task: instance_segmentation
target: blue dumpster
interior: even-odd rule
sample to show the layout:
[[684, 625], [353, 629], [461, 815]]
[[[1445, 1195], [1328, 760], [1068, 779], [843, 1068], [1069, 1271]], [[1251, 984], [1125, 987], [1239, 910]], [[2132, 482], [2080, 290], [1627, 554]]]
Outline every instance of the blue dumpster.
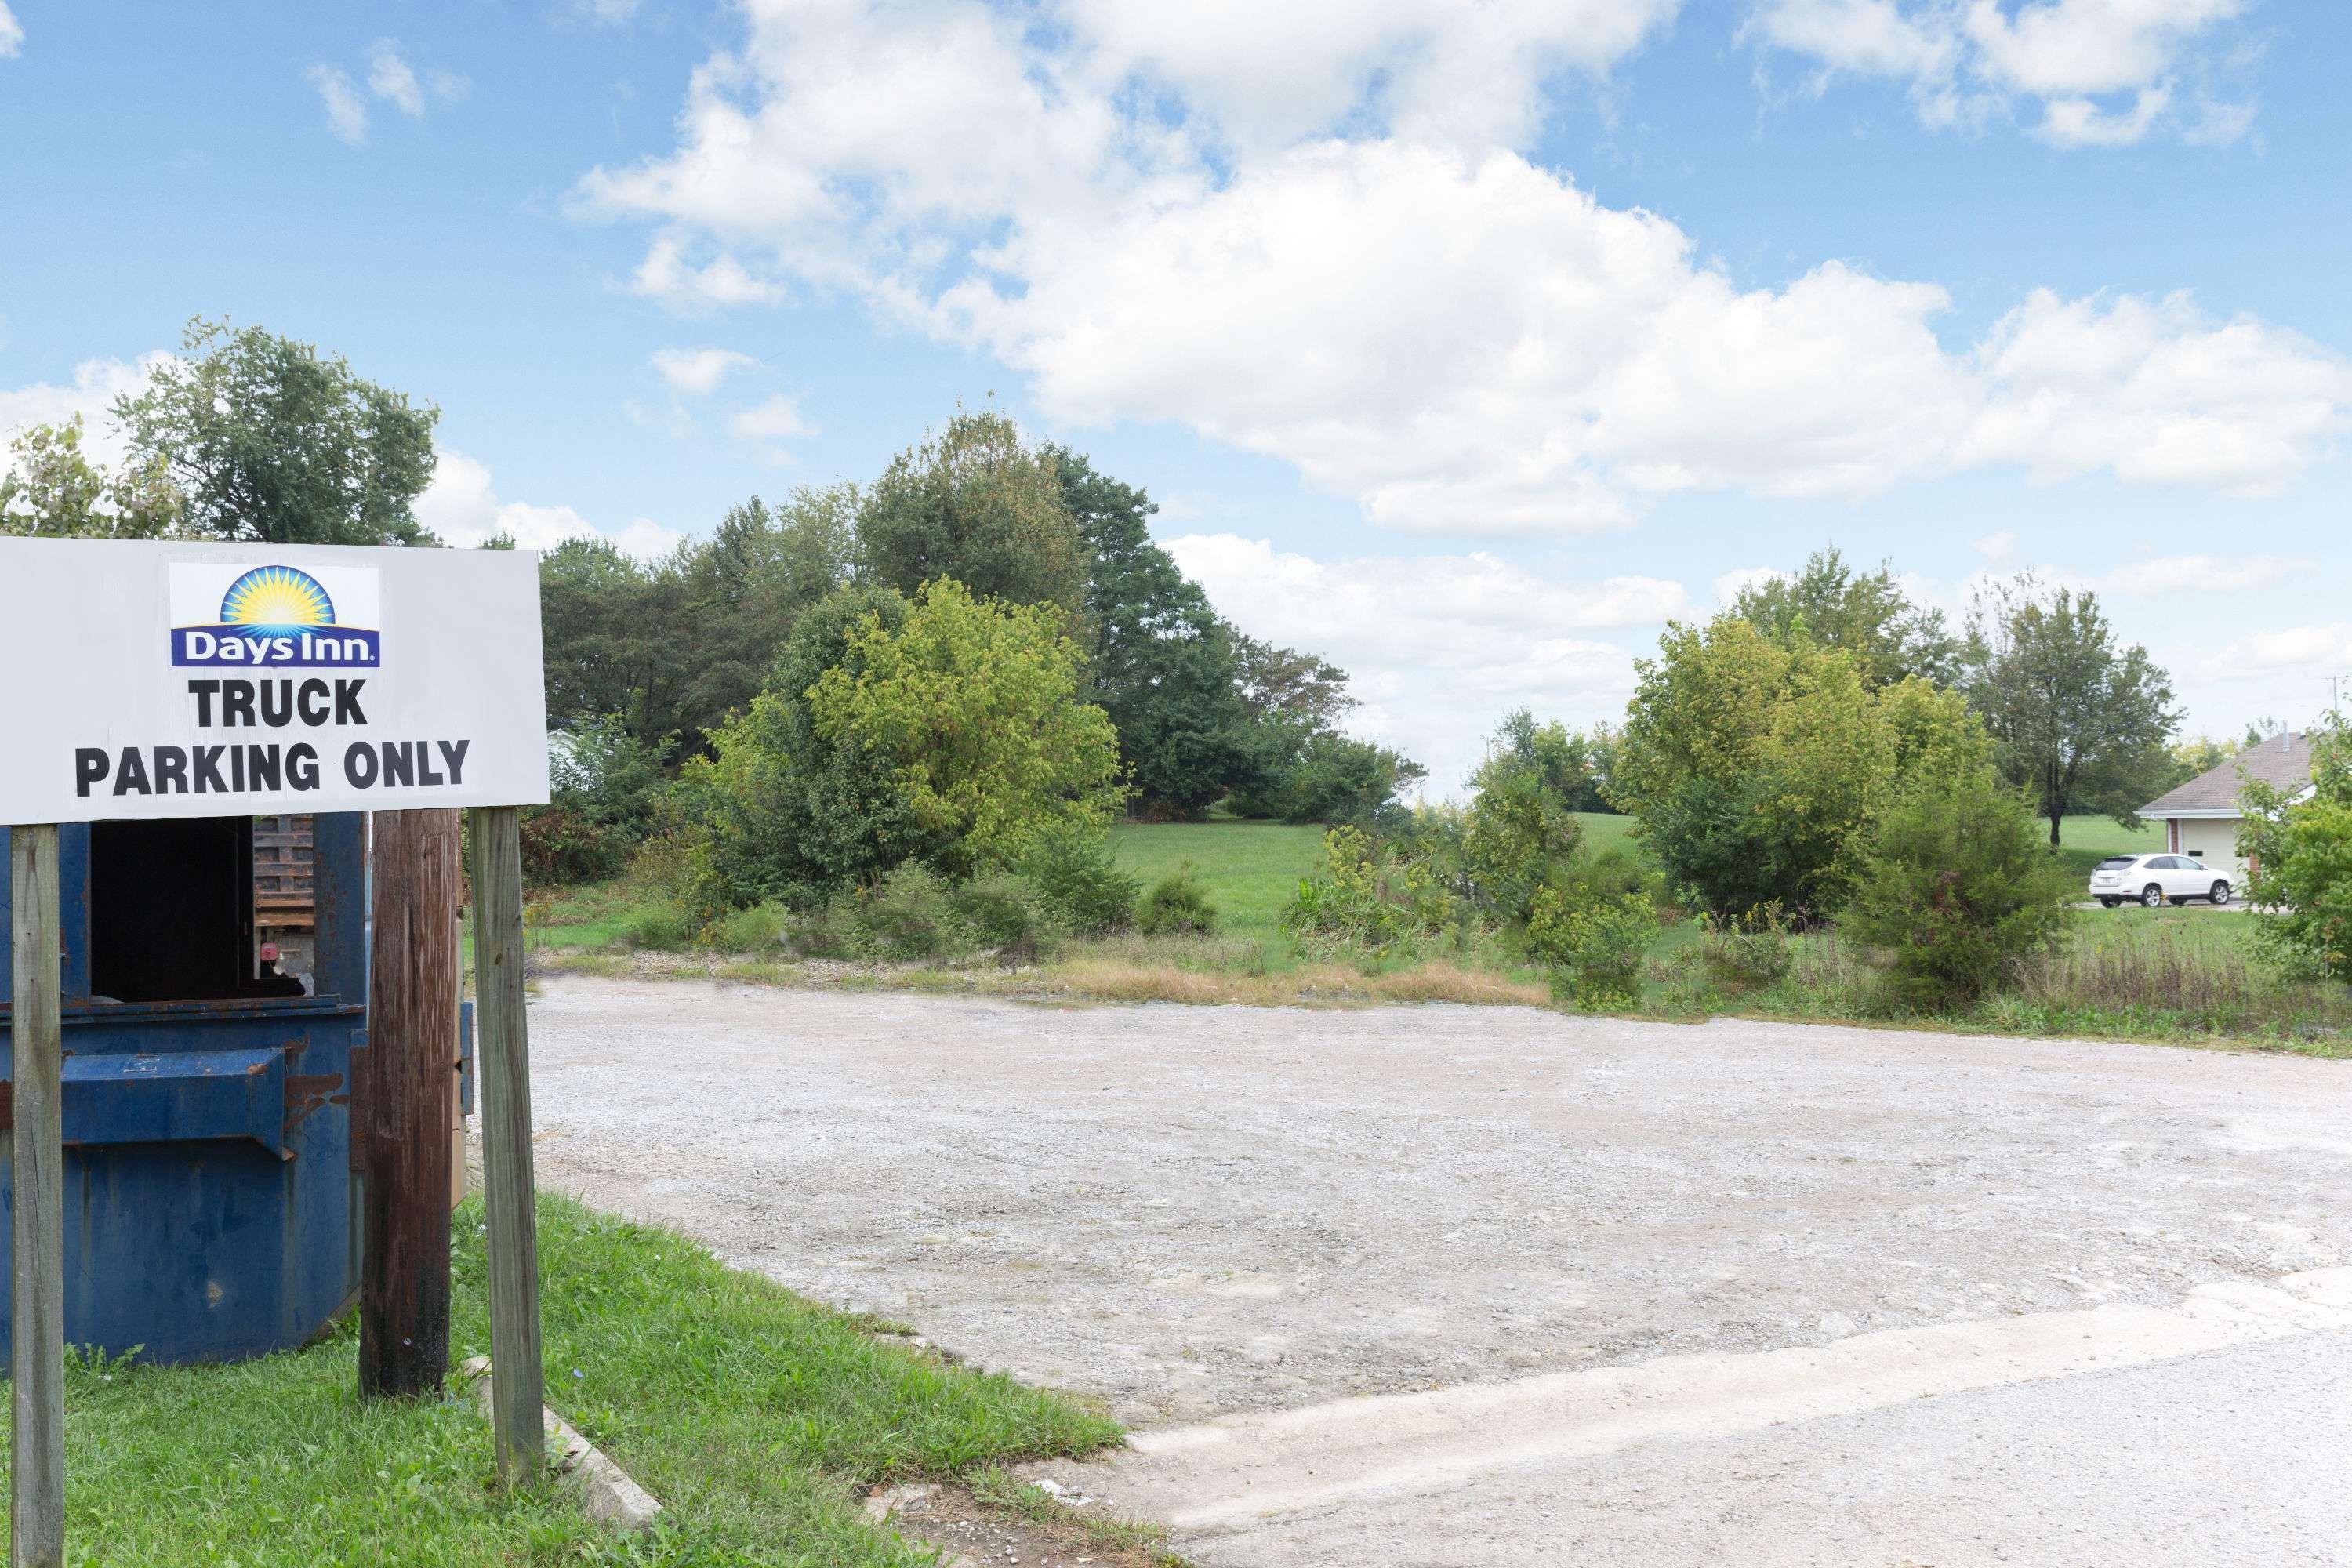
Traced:
[[[302, 1344], [332, 1319], [357, 1289], [360, 1238], [349, 1107], [354, 1052], [365, 1047], [367, 970], [364, 816], [349, 813], [313, 819], [316, 939], [311, 994], [260, 960], [254, 921], [252, 818], [71, 825], [61, 829], [65, 1332], [68, 1343], [174, 1363], [236, 1360]], [[10, 1058], [11, 955], [0, 942], [0, 1058]], [[5, 828], [0, 828], [0, 931], [6, 929]], [[5, 1161], [0, 1161], [0, 1205], [12, 1200]], [[0, 1289], [0, 1354], [7, 1334], [5, 1289]], [[0, 1224], [0, 1279], [5, 1279], [9, 1236]], [[0, 1125], [13, 1119], [0, 1084]]]

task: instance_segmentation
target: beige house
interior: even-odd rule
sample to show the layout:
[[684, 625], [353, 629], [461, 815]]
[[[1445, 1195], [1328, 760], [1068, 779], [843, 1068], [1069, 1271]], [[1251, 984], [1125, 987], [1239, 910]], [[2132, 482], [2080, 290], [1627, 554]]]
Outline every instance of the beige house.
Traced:
[[2233, 884], [2242, 889], [2250, 876], [2250, 866], [2237, 850], [2237, 836], [2244, 815], [2238, 799], [2248, 780], [2260, 780], [2286, 790], [2292, 799], [2312, 792], [2312, 750], [2308, 735], [2283, 732], [2248, 748], [2222, 764], [2139, 808], [2139, 816], [2164, 828], [2167, 853], [2186, 855], [2217, 869], [2227, 868]]

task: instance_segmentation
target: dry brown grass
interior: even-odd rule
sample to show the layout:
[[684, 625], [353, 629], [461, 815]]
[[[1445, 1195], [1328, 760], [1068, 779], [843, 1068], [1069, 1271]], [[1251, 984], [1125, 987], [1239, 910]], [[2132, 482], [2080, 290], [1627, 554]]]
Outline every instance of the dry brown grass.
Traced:
[[1545, 1006], [1552, 1000], [1543, 982], [1440, 960], [1370, 974], [1343, 964], [1318, 963], [1264, 969], [1243, 954], [1215, 953], [1207, 956], [1231, 967], [1203, 967], [1184, 944], [1120, 939], [1075, 947], [1041, 965], [1009, 968], [985, 962], [947, 967], [788, 961], [719, 955], [558, 951], [534, 956], [533, 971], [635, 979], [722, 979], [756, 985], [939, 990], [1120, 1003], [1160, 1002], [1262, 1006], [1336, 1006], [1437, 1002]]
[[998, 989], [1015, 994], [1045, 994], [1112, 1002], [1159, 1002], [1265, 1006], [1402, 1004], [1433, 1002], [1543, 1006], [1551, 1001], [1546, 985], [1439, 961], [1370, 976], [1340, 964], [1311, 964], [1264, 974], [1194, 970], [1173, 963], [1113, 956], [1086, 955], [1047, 964], [1033, 973], [1009, 977]]

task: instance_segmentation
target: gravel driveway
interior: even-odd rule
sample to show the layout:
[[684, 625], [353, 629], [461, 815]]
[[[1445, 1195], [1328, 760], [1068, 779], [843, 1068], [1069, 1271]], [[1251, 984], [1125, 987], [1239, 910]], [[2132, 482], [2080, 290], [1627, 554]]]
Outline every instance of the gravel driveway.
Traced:
[[[1665, 1357], [1748, 1357], [1874, 1334], [2099, 1310], [2176, 1309], [2193, 1293], [2336, 1268], [2352, 1257], [2352, 1064], [2157, 1047], [1733, 1022], [1690, 1027], [1454, 1005], [1333, 1012], [1168, 1006], [1063, 1008], [919, 996], [555, 978], [532, 1006], [541, 1176], [604, 1207], [682, 1226], [732, 1260], [821, 1299], [895, 1317], [989, 1365], [1106, 1397], [1123, 1418], [1146, 1430], [1340, 1400], [1629, 1366]], [[1455, 1562], [1412, 1555], [1383, 1533], [1362, 1562]], [[1339, 1562], [1327, 1531], [1306, 1561]], [[1521, 1561], [1485, 1547], [1459, 1561]]]

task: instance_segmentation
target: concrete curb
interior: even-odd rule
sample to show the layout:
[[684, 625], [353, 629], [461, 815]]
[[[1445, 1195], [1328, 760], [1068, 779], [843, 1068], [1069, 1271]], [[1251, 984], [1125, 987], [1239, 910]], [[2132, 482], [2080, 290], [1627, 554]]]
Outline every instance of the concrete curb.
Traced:
[[[662, 1513], [662, 1505], [617, 1466], [553, 1411], [543, 1407], [545, 1429], [560, 1438], [562, 1451], [556, 1461], [557, 1483], [576, 1494], [584, 1510], [593, 1519], [625, 1533], [647, 1530]], [[488, 1357], [476, 1356], [464, 1363], [460, 1372], [474, 1384], [476, 1402], [486, 1416], [490, 1413], [492, 1365]]]

